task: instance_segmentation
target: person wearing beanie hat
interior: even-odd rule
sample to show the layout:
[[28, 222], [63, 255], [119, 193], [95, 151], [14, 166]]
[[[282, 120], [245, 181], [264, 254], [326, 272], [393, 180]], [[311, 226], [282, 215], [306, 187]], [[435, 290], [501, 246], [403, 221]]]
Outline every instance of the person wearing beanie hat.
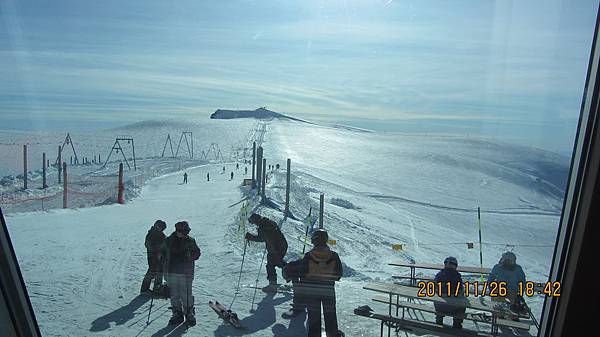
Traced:
[[267, 253], [267, 261], [266, 268], [269, 285], [263, 288], [264, 291], [273, 292], [277, 291], [277, 275], [275, 267], [279, 267], [281, 268], [285, 265], [284, 258], [287, 252], [288, 244], [283, 234], [280, 230], [276, 222], [270, 219], [254, 213], [248, 219], [249, 223], [257, 225], [258, 229], [256, 235], [246, 232], [245, 239], [249, 241], [261, 242], [265, 242]]
[[326, 335], [330, 337], [343, 337], [344, 333], [338, 329], [336, 305], [335, 282], [341, 280], [343, 269], [339, 255], [328, 247], [328, 232], [320, 227], [312, 233], [311, 240], [313, 247], [302, 259], [289, 262], [284, 268], [284, 273], [287, 278], [300, 278], [294, 287], [294, 297], [298, 297], [301, 305], [305, 306], [308, 312], [308, 337], [321, 337], [321, 307], [323, 313]]
[[[154, 292], [158, 292], [161, 288], [163, 279], [162, 268], [160, 261], [160, 248], [166, 236], [163, 232], [166, 227], [166, 223], [162, 220], [156, 220], [152, 227], [149, 229], [145, 238], [145, 245], [147, 252], [148, 269], [143, 279], [140, 291], [141, 294], [150, 294]], [[154, 287], [152, 292], [150, 289], [150, 285], [153, 279], [154, 281]]]
[[165, 274], [169, 287], [171, 302], [171, 307], [173, 315], [169, 321], [169, 325], [178, 325], [184, 321], [184, 314], [186, 323], [191, 326], [196, 324], [194, 304], [194, 298], [192, 294], [192, 283], [194, 276], [194, 269], [195, 261], [200, 257], [201, 252], [194, 239], [188, 235], [191, 230], [188, 221], [180, 221], [175, 224], [175, 230], [170, 236], [165, 239], [161, 249], [161, 255], [163, 259]]
[[[518, 295], [519, 283], [524, 284], [526, 281], [526, 276], [521, 266], [516, 263], [517, 258], [515, 253], [510, 251], [505, 251], [502, 255], [499, 261], [492, 269], [488, 278], [487, 282], [506, 282], [507, 292], [506, 299], [510, 302], [510, 309], [520, 314], [526, 310], [526, 305], [524, 299]], [[500, 296], [496, 300], [503, 300]]]
[[[456, 270], [458, 266], [458, 262], [456, 258], [451, 255], [444, 260], [444, 268], [437, 273], [433, 281], [437, 283], [442, 283], [442, 289], [448, 289], [446, 285], [450, 283], [449, 293], [442, 293], [443, 297], [453, 297], [458, 292], [458, 297], [464, 297], [464, 289], [461, 274]], [[445, 314], [450, 314], [456, 316], [460, 316], [465, 314], [466, 308], [442, 303], [435, 302], [434, 306], [436, 310], [436, 324], [442, 325]], [[462, 329], [463, 318], [453, 317], [453, 327], [457, 329]]]

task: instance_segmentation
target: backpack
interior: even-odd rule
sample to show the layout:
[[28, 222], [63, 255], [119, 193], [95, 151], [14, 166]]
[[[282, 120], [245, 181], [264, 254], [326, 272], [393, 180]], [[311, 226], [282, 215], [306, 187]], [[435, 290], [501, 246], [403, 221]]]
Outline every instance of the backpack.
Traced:
[[311, 280], [324, 281], [334, 281], [338, 279], [338, 276], [336, 272], [337, 268], [338, 268], [336, 259], [334, 257], [334, 253], [330, 251], [313, 251], [309, 253], [308, 264], [308, 270], [304, 278]]

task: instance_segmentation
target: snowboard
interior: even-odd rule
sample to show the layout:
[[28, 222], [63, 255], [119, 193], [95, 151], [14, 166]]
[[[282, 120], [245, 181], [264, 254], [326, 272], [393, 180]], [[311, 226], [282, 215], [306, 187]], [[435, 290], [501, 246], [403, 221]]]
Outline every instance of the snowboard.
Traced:
[[242, 324], [237, 315], [237, 314], [228, 309], [222, 304], [217, 301], [213, 302], [209, 300], [209, 305], [219, 316], [223, 321], [228, 323], [237, 329], [243, 329], [245, 328]]

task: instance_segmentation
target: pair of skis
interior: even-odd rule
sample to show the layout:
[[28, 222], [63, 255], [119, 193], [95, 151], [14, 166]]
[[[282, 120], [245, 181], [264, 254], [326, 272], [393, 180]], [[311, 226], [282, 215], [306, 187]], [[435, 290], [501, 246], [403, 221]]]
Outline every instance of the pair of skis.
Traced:
[[209, 307], [215, 311], [218, 315], [224, 322], [228, 323], [237, 329], [245, 329], [238, 317], [237, 314], [228, 309], [222, 304], [217, 301], [213, 302], [209, 300]]

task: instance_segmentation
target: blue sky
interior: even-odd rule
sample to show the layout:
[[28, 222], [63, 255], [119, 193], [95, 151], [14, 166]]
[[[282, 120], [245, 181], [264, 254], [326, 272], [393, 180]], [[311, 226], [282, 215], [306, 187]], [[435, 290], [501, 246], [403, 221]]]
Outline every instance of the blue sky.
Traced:
[[300, 117], [344, 122], [356, 125], [384, 126], [386, 130], [481, 134], [529, 143], [552, 150], [565, 151], [571, 147], [579, 112], [598, 1], [486, 1], [482, 0], [430, 1], [426, 0], [404, 1], [309, 1], [159, 1], [143, 0], [125, 1], [1, 0], [0, 11], [0, 129], [19, 128], [102, 127], [149, 119], [205, 117], [217, 108], [254, 108], [263, 106]]

